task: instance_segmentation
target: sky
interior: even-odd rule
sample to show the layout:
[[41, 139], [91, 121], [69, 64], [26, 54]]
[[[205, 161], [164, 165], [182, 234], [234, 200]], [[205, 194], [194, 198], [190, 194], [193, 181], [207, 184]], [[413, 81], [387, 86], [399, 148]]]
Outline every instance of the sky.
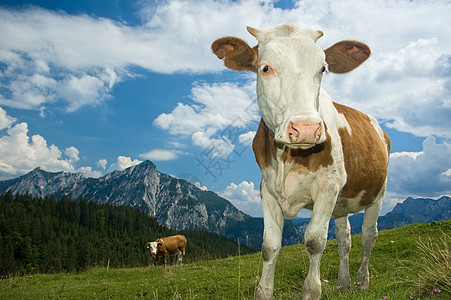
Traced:
[[[250, 146], [260, 118], [256, 102], [255, 73], [228, 71], [210, 50], [211, 43], [221, 36], [238, 36], [254, 46], [256, 41], [246, 30], [246, 26], [264, 28], [287, 22], [297, 23], [300, 27], [324, 31], [324, 36], [316, 42], [324, 49], [344, 39], [360, 40], [371, 47], [372, 57], [359, 68], [346, 75], [327, 74], [321, 83], [335, 101], [373, 115], [390, 136], [392, 144], [386, 195], [381, 214], [387, 213], [398, 203], [410, 196], [436, 198], [451, 194], [451, 31], [449, 24], [451, 1], [364, 0], [238, 1], [79, 0], [11, 1], [0, 0], [0, 180], [18, 177], [39, 166], [48, 171], [81, 172], [87, 177], [100, 177], [114, 170], [120, 170], [150, 159], [161, 172], [191, 181], [201, 187], [215, 192], [229, 200], [241, 210], [253, 216], [262, 216], [259, 192], [261, 175]], [[300, 216], [309, 216], [303, 209]]]

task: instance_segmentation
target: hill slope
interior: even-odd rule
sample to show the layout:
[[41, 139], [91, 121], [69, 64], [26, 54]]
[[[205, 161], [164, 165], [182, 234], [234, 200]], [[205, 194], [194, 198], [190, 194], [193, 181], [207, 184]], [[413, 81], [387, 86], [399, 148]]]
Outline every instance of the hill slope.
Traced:
[[[161, 267], [153, 268], [114, 269], [98, 268], [79, 274], [36, 275], [0, 280], [0, 299], [33, 299], [37, 294], [44, 298], [53, 298], [84, 299], [93, 298], [104, 299], [108, 298], [131, 299], [141, 298], [152, 299], [253, 299], [254, 290], [260, 276], [262, 259], [260, 253], [211, 261], [203, 261], [185, 265], [181, 268], [172, 266], [165, 270]], [[424, 256], [419, 250], [417, 242], [420, 236], [423, 241], [431, 240], [431, 243], [443, 247], [443, 232], [451, 233], [451, 221], [428, 224], [416, 224], [392, 230], [381, 231], [370, 260], [370, 285], [368, 290], [362, 291], [354, 289], [343, 294], [336, 290], [336, 279], [339, 263], [336, 240], [328, 241], [321, 265], [321, 278], [323, 285], [323, 299], [359, 299], [363, 300], [386, 299], [429, 299], [450, 299], [450, 287], [442, 287], [439, 283], [419, 288], [415, 284], [426, 282], [426, 278], [422, 277], [420, 265]], [[308, 267], [308, 258], [304, 245], [295, 245], [282, 248], [276, 268], [275, 288], [274, 299], [299, 299]], [[360, 262], [360, 236], [352, 236], [353, 248], [350, 255], [350, 265], [351, 274], [354, 278]], [[433, 293], [434, 288], [440, 288], [440, 293]], [[448, 263], [447, 268], [448, 275], [451, 270]]]
[[[94, 266], [128, 267], [147, 266], [151, 260], [150, 254], [144, 247], [145, 243], [161, 237], [183, 233], [188, 239], [185, 261], [195, 261], [201, 259], [226, 257], [237, 254], [237, 244], [231, 240], [213, 233], [197, 231], [188, 231], [176, 232], [158, 224], [156, 220], [144, 212], [127, 206], [116, 206], [89, 201], [83, 199], [75, 200], [64, 197], [58, 202], [52, 196], [43, 198], [33, 197], [29, 194], [13, 196], [11, 191], [4, 195], [0, 195], [0, 276], [7, 276], [40, 272], [42, 273], [85, 270]], [[240, 250], [244, 253], [252, 253], [257, 251], [243, 245]]]

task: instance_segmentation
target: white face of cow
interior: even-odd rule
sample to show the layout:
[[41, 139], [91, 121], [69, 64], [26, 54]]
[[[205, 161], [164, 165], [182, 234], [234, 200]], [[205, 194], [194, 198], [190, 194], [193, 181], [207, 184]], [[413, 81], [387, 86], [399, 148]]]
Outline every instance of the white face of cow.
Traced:
[[293, 148], [307, 149], [317, 144], [324, 142], [326, 138], [324, 124], [319, 114], [319, 101], [320, 85], [323, 74], [327, 68], [324, 51], [315, 43], [318, 38], [322, 36], [322, 32], [302, 29], [290, 24], [285, 24], [274, 28], [259, 30], [249, 28], [250, 33], [258, 39], [257, 88], [258, 104], [265, 124], [274, 132], [276, 141]]
[[157, 242], [150, 242], [148, 243], [147, 244], [147, 249], [148, 247], [152, 255], [156, 255], [157, 253]]

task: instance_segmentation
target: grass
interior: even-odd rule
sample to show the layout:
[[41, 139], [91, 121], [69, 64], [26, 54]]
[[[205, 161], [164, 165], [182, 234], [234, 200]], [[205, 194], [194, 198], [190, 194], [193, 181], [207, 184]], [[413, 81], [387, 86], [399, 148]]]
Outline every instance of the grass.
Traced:
[[[260, 253], [216, 260], [207, 260], [181, 266], [170, 265], [165, 270], [163, 266], [125, 269], [94, 268], [79, 274], [39, 274], [20, 277], [13, 277], [0, 280], [0, 299], [253, 299], [254, 290], [258, 282], [261, 270], [262, 259]], [[323, 299], [401, 299], [451, 299], [449, 281], [435, 281], [436, 277], [443, 276], [449, 280], [449, 235], [451, 228], [451, 221], [416, 224], [392, 230], [381, 231], [370, 260], [370, 285], [367, 291], [352, 289], [344, 294], [336, 290], [336, 279], [339, 264], [337, 242], [333, 240], [328, 241], [322, 260], [321, 269], [321, 277], [323, 285]], [[276, 268], [274, 299], [300, 299], [304, 280], [308, 269], [308, 257], [304, 245], [295, 245], [282, 248]], [[360, 235], [352, 237], [353, 246], [350, 256], [350, 270], [354, 278], [360, 263]], [[436, 259], [437, 254], [448, 258], [448, 269], [442, 267], [443, 258]], [[441, 265], [430, 274], [426, 267]], [[433, 288], [440, 288], [441, 293], [434, 293]]]

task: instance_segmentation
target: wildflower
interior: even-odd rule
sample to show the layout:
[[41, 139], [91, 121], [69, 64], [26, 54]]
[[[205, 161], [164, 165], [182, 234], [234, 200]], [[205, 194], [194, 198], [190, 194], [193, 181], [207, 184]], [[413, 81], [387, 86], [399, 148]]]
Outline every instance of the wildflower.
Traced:
[[442, 291], [438, 288], [434, 288], [433, 291], [435, 293], [439, 293]]
[[391, 243], [394, 243], [396, 241], [391, 240]]
[[323, 281], [326, 283], [329, 283], [329, 281], [324, 279]]
[[387, 300], [386, 296], [383, 296], [382, 300]]

